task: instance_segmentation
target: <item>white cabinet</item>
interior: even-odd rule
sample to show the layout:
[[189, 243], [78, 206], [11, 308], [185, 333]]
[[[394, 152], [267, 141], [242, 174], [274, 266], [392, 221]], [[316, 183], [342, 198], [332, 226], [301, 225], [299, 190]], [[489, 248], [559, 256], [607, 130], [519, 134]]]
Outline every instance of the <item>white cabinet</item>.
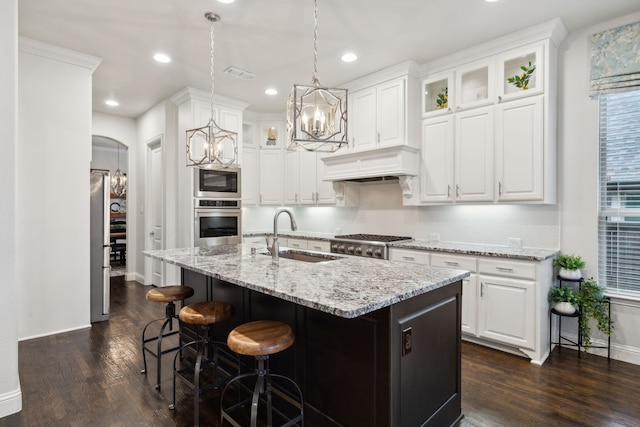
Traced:
[[391, 247], [389, 253], [389, 259], [392, 261], [396, 261], [412, 263], [426, 265], [430, 265], [430, 255], [428, 251], [423, 251]]
[[[501, 39], [501, 44], [491, 43], [441, 58], [424, 66], [434, 71], [423, 80], [422, 89], [423, 107], [422, 156], [419, 203], [407, 197], [405, 205], [459, 202], [557, 203], [556, 142], [556, 73], [557, 46], [568, 33], [558, 20], [536, 27], [535, 31], [524, 31]], [[448, 109], [438, 108], [438, 91], [442, 92], [446, 87], [448, 93], [447, 106], [453, 109], [453, 125], [451, 129]], [[483, 58], [469, 63], [466, 58]], [[453, 169], [448, 159], [451, 155], [454, 159]], [[452, 137], [455, 142], [452, 156], [451, 145]], [[455, 82], [451, 89], [452, 78]]]
[[481, 258], [478, 262], [478, 266], [480, 286], [478, 336], [524, 349], [535, 350], [536, 314], [536, 267], [533, 263], [495, 259], [487, 259]]
[[435, 253], [431, 255], [431, 266], [468, 270], [471, 274], [462, 281], [462, 304], [461, 329], [463, 333], [475, 335], [477, 331], [478, 279], [476, 272], [476, 258], [469, 256]]
[[456, 201], [493, 201], [494, 173], [493, 150], [494, 146], [493, 136], [494, 130], [493, 107], [485, 107], [461, 112], [455, 114], [455, 185], [454, 196]]
[[267, 150], [261, 149], [259, 152], [259, 171], [260, 181], [259, 185], [260, 191], [260, 204], [267, 205], [281, 205], [283, 201], [283, 182], [284, 162], [282, 150]]
[[330, 245], [329, 241], [319, 240], [314, 239], [292, 238], [290, 237], [286, 239], [286, 246], [282, 241], [280, 247], [285, 246], [290, 248], [301, 249], [306, 249], [314, 251], [325, 252], [330, 252]]
[[426, 118], [438, 115], [447, 114], [453, 112], [452, 104], [455, 104], [455, 91], [453, 85], [454, 79], [452, 71], [448, 73], [436, 74], [422, 81], [422, 117]]
[[331, 183], [322, 181], [324, 167], [324, 163], [320, 160], [320, 153], [303, 151], [286, 151], [284, 155], [285, 157], [284, 180], [284, 198], [285, 204], [313, 205], [326, 204], [328, 205], [335, 204], [335, 195]]
[[499, 56], [497, 62], [498, 99], [502, 102], [522, 97], [538, 95], [544, 92], [545, 83], [544, 79], [545, 73], [544, 48], [544, 44], [537, 43], [530, 45], [521, 47], [505, 53]]
[[259, 202], [259, 172], [260, 168], [259, 151], [254, 147], [243, 146], [242, 148], [241, 181], [242, 201], [244, 205], [257, 205]]
[[422, 202], [453, 202], [454, 170], [454, 115], [447, 115], [423, 120], [422, 133], [423, 137], [421, 153], [421, 177], [420, 185]]
[[351, 136], [350, 141], [354, 149], [361, 150], [367, 150], [386, 146], [397, 145], [406, 143], [406, 96], [407, 78], [398, 78], [375, 86], [355, 91], [350, 96], [349, 108], [350, 114], [348, 124], [350, 128], [349, 132]]
[[[506, 202], [523, 201], [540, 201], [544, 199], [545, 166], [544, 159], [544, 141], [543, 96], [536, 96], [503, 103], [496, 106], [496, 175], [498, 186], [498, 200]], [[549, 188], [548, 196], [555, 191]]]
[[423, 120], [423, 134], [420, 191], [421, 201], [427, 203], [437, 203], [491, 201], [494, 195], [493, 130], [493, 107], [483, 107], [443, 116]]
[[455, 95], [456, 105], [455, 110], [460, 111], [487, 105], [494, 103], [495, 98], [494, 83], [494, 62], [493, 57], [480, 62], [469, 64], [456, 69], [456, 84]]

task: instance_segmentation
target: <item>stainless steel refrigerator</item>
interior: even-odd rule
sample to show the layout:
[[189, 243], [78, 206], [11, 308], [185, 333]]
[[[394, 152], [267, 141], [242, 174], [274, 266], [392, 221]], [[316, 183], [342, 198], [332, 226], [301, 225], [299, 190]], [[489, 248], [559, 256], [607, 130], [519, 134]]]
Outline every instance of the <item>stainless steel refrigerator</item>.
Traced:
[[91, 169], [91, 175], [90, 190], [91, 194], [90, 199], [90, 280], [91, 322], [108, 320], [109, 316], [110, 292], [110, 212], [109, 208], [110, 196], [110, 176], [108, 170]]

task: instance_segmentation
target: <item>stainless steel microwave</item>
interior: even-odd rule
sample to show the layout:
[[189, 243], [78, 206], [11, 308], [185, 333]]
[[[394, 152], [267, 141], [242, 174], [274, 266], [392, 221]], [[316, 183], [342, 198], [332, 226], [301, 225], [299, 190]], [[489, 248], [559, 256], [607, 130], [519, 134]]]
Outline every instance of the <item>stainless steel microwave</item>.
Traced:
[[241, 169], [237, 167], [228, 167], [230, 168], [210, 169], [202, 169], [196, 168], [194, 171], [194, 197], [198, 198], [221, 199], [241, 199]]

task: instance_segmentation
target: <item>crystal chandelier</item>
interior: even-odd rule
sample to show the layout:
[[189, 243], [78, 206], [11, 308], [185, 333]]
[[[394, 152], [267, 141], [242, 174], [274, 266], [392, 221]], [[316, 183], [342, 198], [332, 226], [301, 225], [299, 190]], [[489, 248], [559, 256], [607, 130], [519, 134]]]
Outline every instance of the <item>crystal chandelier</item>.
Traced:
[[347, 145], [347, 90], [322, 87], [317, 75], [317, 0], [314, 0], [314, 69], [311, 85], [294, 85], [289, 97], [287, 108], [287, 123], [288, 143], [287, 150], [292, 151], [311, 151], [332, 152]]
[[213, 104], [214, 92], [214, 23], [220, 20], [220, 16], [211, 12], [207, 12], [204, 16], [211, 23], [210, 32], [210, 52], [211, 56], [210, 65], [211, 97], [210, 99], [211, 117], [207, 125], [197, 128], [191, 129], [186, 131], [186, 144], [187, 166], [195, 166], [201, 168], [211, 169], [219, 167], [228, 167], [237, 163], [237, 133], [221, 128], [214, 120], [214, 108]]
[[111, 178], [111, 190], [115, 195], [115, 196], [119, 197], [126, 193], [126, 185], [127, 179], [126, 174], [123, 174], [119, 166], [119, 161], [120, 145], [118, 145], [118, 150], [117, 169], [115, 173]]

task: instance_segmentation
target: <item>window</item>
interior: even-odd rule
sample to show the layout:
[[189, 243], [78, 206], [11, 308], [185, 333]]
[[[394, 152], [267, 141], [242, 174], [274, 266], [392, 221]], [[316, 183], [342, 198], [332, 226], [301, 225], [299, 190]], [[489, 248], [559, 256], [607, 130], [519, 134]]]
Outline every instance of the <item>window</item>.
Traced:
[[615, 291], [640, 293], [640, 90], [620, 93], [613, 93], [599, 96], [600, 119], [600, 198], [599, 221], [599, 284]]

